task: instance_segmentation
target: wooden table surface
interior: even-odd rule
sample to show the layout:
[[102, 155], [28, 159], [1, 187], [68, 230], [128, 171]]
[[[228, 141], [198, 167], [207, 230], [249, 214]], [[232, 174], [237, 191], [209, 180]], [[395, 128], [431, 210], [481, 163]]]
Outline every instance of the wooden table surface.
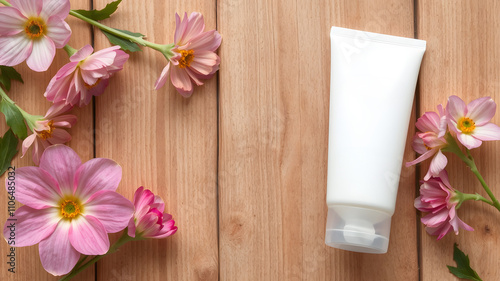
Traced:
[[[86, 271], [77, 280], [442, 280], [457, 280], [448, 273], [446, 265], [453, 265], [452, 248], [456, 241], [469, 256], [473, 266], [484, 280], [500, 280], [500, 215], [491, 206], [467, 201], [459, 211], [459, 216], [474, 228], [474, 232], [461, 231], [459, 235], [450, 234], [440, 241], [427, 235], [413, 206], [420, 179], [429, 166], [403, 168], [388, 253], [381, 255], [355, 253], [334, 249], [325, 245], [326, 195], [330, 61], [329, 31], [332, 25], [427, 40], [427, 51], [423, 59], [409, 134], [413, 136], [416, 117], [442, 103], [451, 95], [458, 95], [467, 101], [488, 95], [500, 103], [500, 2], [493, 0], [205, 0], [123, 0], [116, 15], [103, 22], [114, 27], [145, 33], [150, 41], [163, 44], [172, 43], [175, 24], [175, 12], [203, 12], [208, 29], [217, 28], [224, 38], [219, 51], [221, 59], [220, 72], [185, 100], [169, 85], [156, 92], [152, 86], [167, 61], [159, 53], [149, 49], [132, 54], [123, 71], [113, 77], [107, 90], [90, 105], [73, 111], [78, 117], [78, 122], [70, 132], [74, 139], [69, 144], [85, 161], [94, 157], [113, 158], [123, 167], [123, 178], [117, 191], [129, 199], [141, 184], [163, 197], [179, 228], [178, 232], [168, 239], [132, 242]], [[50, 69], [43, 73], [31, 72], [24, 63], [16, 67], [23, 75], [24, 85], [15, 82], [9, 94], [27, 112], [43, 115], [50, 105], [42, 95], [50, 79], [69, 58], [60, 49]], [[37, 246], [17, 249], [16, 274], [7, 272], [6, 258], [7, 244], [1, 243], [0, 280], [58, 280], [44, 271], [39, 260]], [[480, 170], [496, 195], [500, 197], [499, 142], [490, 142], [473, 151]], [[92, 41], [97, 50], [110, 45], [104, 35], [72, 17], [67, 19], [74, 32], [69, 44], [77, 49]], [[482, 192], [479, 183], [457, 157], [450, 156], [449, 171], [452, 184], [458, 189], [469, 193]], [[108, 0], [71, 0], [72, 8], [103, 8]], [[18, 155], [12, 163], [17, 167], [33, 165], [30, 155], [21, 159]], [[7, 218], [7, 197], [4, 191], [0, 196], [2, 222]], [[407, 140], [404, 162], [416, 157]], [[6, 131], [4, 119], [0, 119], [1, 133]], [[500, 113], [492, 120], [500, 125]]]

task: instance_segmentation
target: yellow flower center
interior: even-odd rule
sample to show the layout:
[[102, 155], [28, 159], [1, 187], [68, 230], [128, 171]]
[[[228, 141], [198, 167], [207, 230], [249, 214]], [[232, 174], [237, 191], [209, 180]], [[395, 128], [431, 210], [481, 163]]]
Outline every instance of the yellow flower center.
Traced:
[[47, 29], [46, 25], [43, 19], [38, 17], [29, 17], [24, 26], [26, 35], [32, 40], [37, 39], [43, 36], [45, 33]]
[[457, 127], [461, 132], [465, 134], [469, 134], [473, 132], [475, 128], [475, 122], [471, 119], [467, 117], [463, 117], [458, 120]]
[[194, 58], [194, 50], [181, 50], [179, 51], [182, 56], [179, 60], [179, 67], [182, 68], [189, 67]]
[[49, 128], [49, 129], [38, 132], [38, 136], [42, 139], [44, 140], [48, 139], [52, 137], [52, 133], [54, 129], [53, 122], [54, 121], [50, 120], [47, 125]]
[[89, 90], [95, 87], [101, 82], [101, 78], [100, 78], [92, 85], [90, 85], [84, 82], [84, 84], [85, 88]]
[[60, 207], [61, 213], [60, 213], [62, 217], [68, 219], [72, 219], [76, 217], [80, 214], [82, 213], [82, 207], [78, 202], [78, 200], [74, 199], [66, 199], [61, 201]]

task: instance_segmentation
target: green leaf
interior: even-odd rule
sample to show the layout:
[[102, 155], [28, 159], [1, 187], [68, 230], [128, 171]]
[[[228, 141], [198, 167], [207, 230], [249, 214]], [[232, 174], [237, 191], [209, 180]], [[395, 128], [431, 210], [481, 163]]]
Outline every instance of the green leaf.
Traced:
[[25, 124], [23, 115], [15, 105], [9, 102], [4, 99], [0, 100], [0, 110], [5, 116], [8, 126], [10, 126], [15, 135], [16, 135], [21, 139], [25, 139], [27, 136], [27, 129]]
[[21, 76], [13, 67], [3, 66], [0, 65], [0, 83], [4, 85], [6, 90], [10, 92], [11, 84], [11, 80], [15, 80], [24, 83]]
[[74, 11], [86, 17], [96, 21], [103, 20], [109, 18], [117, 9], [122, 0], [118, 0], [107, 4], [105, 8], [101, 10], [89, 10], [91, 11], [83, 10], [76, 10]]
[[460, 278], [465, 279], [480, 281], [482, 281], [482, 280], [478, 275], [470, 266], [470, 261], [467, 254], [466, 256], [458, 247], [457, 243], [454, 244], [454, 249], [453, 258], [457, 265], [457, 267], [447, 266], [450, 272], [451, 273]]
[[9, 130], [4, 134], [3, 138], [0, 138], [0, 177], [8, 168], [13, 158], [17, 153], [18, 152], [17, 147], [18, 143], [18, 139], [16, 138], [11, 130]]
[[[107, 37], [110, 42], [112, 44], [120, 46], [123, 50], [127, 50], [131, 52], [142, 51], [140, 47], [137, 44], [130, 41], [116, 36], [103, 30], [101, 30]], [[139, 33], [132, 32], [125, 30], [115, 29], [117, 30], [132, 36], [142, 38], [145, 36], [143, 34]]]

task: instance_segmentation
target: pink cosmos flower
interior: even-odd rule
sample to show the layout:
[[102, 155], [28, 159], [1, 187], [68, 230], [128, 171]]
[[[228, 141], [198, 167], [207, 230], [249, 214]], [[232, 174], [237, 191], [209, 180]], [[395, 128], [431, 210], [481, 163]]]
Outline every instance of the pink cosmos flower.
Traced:
[[182, 21], [176, 12], [176, 27], [174, 39], [175, 46], [172, 50], [176, 55], [170, 59], [170, 61], [164, 69], [155, 84], [155, 89], [161, 88], [167, 80], [170, 70], [170, 78], [173, 85], [182, 96], [187, 97], [191, 96], [193, 89], [193, 82], [198, 86], [203, 85], [202, 79], [210, 79], [218, 69], [220, 62], [220, 58], [215, 52], [220, 45], [222, 37], [216, 30], [212, 30], [204, 32], [205, 25], [203, 16], [199, 13], [195, 12], [188, 17], [186, 12]]
[[97, 96], [101, 95], [107, 86], [109, 78], [115, 73], [122, 69], [124, 64], [128, 60], [129, 55], [121, 50], [119, 46], [110, 47], [99, 51], [92, 54], [93, 49], [90, 45], [86, 45], [70, 57], [70, 62], [62, 67], [51, 80], [44, 95], [48, 100], [55, 103], [64, 101], [67, 104], [83, 106], [90, 103], [92, 96]]
[[418, 153], [422, 155], [413, 161], [405, 163], [407, 167], [421, 162], [433, 156], [434, 156], [432, 160], [428, 171], [423, 180], [427, 180], [432, 176], [438, 176], [443, 169], [447, 166], [447, 158], [440, 150], [448, 145], [444, 137], [446, 130], [446, 116], [441, 105], [439, 105], [438, 108], [439, 115], [435, 112], [427, 112], [417, 120], [416, 127], [422, 132], [417, 132], [413, 139], [412, 148]]
[[[107, 233], [115, 233], [125, 228], [133, 213], [134, 208], [131, 202], [115, 191], [121, 179], [122, 173], [121, 167], [115, 162], [109, 159], [97, 158], [82, 164], [77, 154], [69, 147], [62, 145], [55, 145], [46, 149], [40, 161], [40, 167], [23, 167], [16, 169], [15, 190], [16, 199], [24, 205], [16, 210], [13, 219], [17, 220], [15, 224], [15, 247], [31, 246], [39, 243], [39, 252], [43, 268], [53, 275], [65, 275], [75, 266], [81, 254], [88, 255], [101, 255], [107, 252], [109, 248], [109, 239]], [[9, 222], [6, 222], [3, 233], [6, 239], [10, 236]]]
[[469, 149], [477, 148], [483, 143], [481, 141], [500, 140], [500, 127], [494, 124], [489, 122], [495, 114], [496, 108], [496, 104], [490, 97], [485, 97], [473, 100], [466, 106], [463, 100], [456, 96], [449, 96], [447, 107], [448, 119], [448, 127], [455, 132], [459, 141], [466, 147]]
[[430, 213], [421, 219], [421, 222], [427, 226], [426, 231], [431, 235], [437, 235], [439, 240], [445, 236], [449, 232], [453, 230], [457, 235], [460, 228], [464, 229], [468, 231], [473, 231], [473, 228], [468, 225], [458, 218], [456, 211], [456, 207], [459, 202], [455, 195], [457, 195], [450, 184], [446, 170], [443, 170], [438, 177], [433, 177], [426, 181], [423, 181], [420, 190], [420, 196], [415, 199], [414, 207], [421, 211]]
[[30, 146], [33, 146], [33, 155], [32, 153], [33, 162], [37, 165], [39, 164], [41, 156], [46, 148], [54, 144], [63, 144], [71, 140], [71, 135], [63, 128], [71, 128], [76, 123], [77, 119], [75, 115], [60, 115], [70, 110], [72, 106], [61, 103], [57, 103], [50, 107], [43, 119], [36, 121], [36, 126], [33, 130], [33, 133], [24, 140], [22, 146], [22, 154], [24, 156]]
[[71, 30], [68, 24], [64, 20], [68, 16], [70, 9], [70, 5], [69, 0], [10, 0], [12, 7], [0, 7], [0, 65], [13, 66], [19, 64], [25, 60], [29, 68], [38, 72], [47, 70], [54, 58], [56, 48], [63, 48], [67, 43], [71, 35]]
[[130, 237], [155, 238], [164, 238], [174, 234], [177, 230], [175, 223], [170, 214], [164, 212], [165, 205], [163, 201], [159, 196], [155, 195], [150, 191], [141, 186], [141, 187], [136, 190], [133, 201], [135, 208], [134, 216], [130, 220], [128, 226], [128, 234]]

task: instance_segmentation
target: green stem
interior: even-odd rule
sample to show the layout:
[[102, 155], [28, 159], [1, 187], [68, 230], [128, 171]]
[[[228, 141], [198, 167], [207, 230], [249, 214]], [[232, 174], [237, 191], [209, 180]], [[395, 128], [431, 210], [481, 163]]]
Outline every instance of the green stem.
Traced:
[[6, 1], [4, 0], [0, 0], [0, 3], [4, 4], [3, 5], [11, 7], [12, 5]]
[[459, 203], [456, 208], [458, 209], [464, 201], [470, 200], [481, 201], [493, 206], [494, 206], [494, 203], [480, 195], [480, 194], [475, 193], [477, 194], [462, 193], [458, 191], [455, 191], [456, 195], [456, 199], [457, 197], [459, 199]]
[[69, 45], [66, 45], [62, 48], [65, 50], [69, 57], [71, 57], [75, 52], [76, 54], [77, 50], [73, 48]]
[[90, 24], [97, 27], [102, 30], [109, 33], [121, 38], [126, 39], [134, 43], [154, 49], [161, 52], [168, 58], [173, 56], [171, 50], [175, 44], [163, 45], [157, 44], [143, 39], [142, 37], [133, 36], [116, 29], [107, 26], [96, 21], [86, 17], [80, 14], [74, 10], [71, 10], [69, 14]]
[[133, 238], [129, 236], [128, 237], [127, 230], [125, 229], [122, 235], [117, 242], [112, 245], [106, 254], [102, 255], [96, 256], [78, 268], [75, 265], [75, 267], [70, 273], [58, 281], [61, 281], [70, 280], [78, 274], [104, 257], [109, 254], [111, 254], [117, 251], [119, 247], [120, 247], [124, 244], [130, 241], [136, 240], [140, 240], [140, 238]]
[[489, 188], [481, 175], [478, 170], [474, 160], [469, 151], [466, 147], [467, 154], [469, 155], [465, 155], [459, 147], [457, 143], [451, 134], [448, 133], [444, 136], [448, 144], [449, 145], [441, 150], [446, 151], [456, 154], [459, 158], [465, 162], [468, 167], [469, 167], [476, 177], [480, 182], [482, 186], [492, 201], [492, 205], [498, 210], [500, 211], [500, 204], [499, 202]]

